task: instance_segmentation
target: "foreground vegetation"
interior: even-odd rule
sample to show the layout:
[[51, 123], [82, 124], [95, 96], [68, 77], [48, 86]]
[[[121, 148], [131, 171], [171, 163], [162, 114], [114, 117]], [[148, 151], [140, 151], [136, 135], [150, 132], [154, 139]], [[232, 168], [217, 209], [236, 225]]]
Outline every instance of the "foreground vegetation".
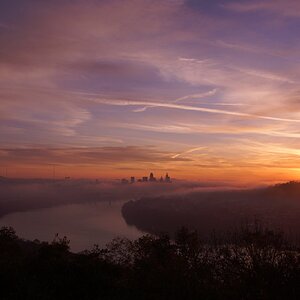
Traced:
[[178, 231], [175, 240], [170, 240], [169, 236], [163, 235], [158, 237], [146, 235], [134, 241], [123, 239], [114, 239], [104, 250], [96, 246], [91, 250], [76, 254], [69, 251], [69, 241], [65, 238], [56, 237], [52, 243], [22, 240], [17, 237], [15, 231], [9, 227], [0, 228], [0, 278], [1, 286], [0, 299], [232, 299], [300, 299], [300, 249], [289, 244], [282, 234], [257, 226], [244, 228], [223, 238], [212, 237], [209, 242], [203, 242], [197, 233], [183, 228]]

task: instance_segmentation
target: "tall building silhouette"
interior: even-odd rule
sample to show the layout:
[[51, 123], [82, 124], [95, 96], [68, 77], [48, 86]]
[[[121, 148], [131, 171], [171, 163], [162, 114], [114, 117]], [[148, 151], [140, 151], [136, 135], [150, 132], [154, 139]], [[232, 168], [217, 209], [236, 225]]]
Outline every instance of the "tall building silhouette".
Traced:
[[165, 178], [165, 182], [171, 183], [169, 182], [171, 182], [171, 179], [169, 175], [167, 174], [169, 173], [166, 173]]
[[156, 181], [156, 178], [155, 178], [153, 173], [151, 172], [149, 177], [149, 181], [153, 182]]
[[160, 178], [157, 178], [155, 177], [153, 172], [151, 172], [149, 176], [144, 176], [140, 178], [135, 178], [137, 177], [132, 176], [128, 179], [124, 178], [120, 179], [121, 183], [126, 184], [130, 183], [133, 184], [137, 182], [158, 182], [165, 183], [163, 182], [170, 183], [171, 183], [171, 177], [170, 177], [167, 172], [164, 178], [162, 175]]

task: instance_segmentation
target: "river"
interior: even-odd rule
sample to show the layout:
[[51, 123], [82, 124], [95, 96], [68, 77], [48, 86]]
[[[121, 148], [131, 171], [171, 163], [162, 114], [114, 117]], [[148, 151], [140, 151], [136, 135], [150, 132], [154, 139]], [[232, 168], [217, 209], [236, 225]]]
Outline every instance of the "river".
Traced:
[[76, 252], [91, 248], [95, 243], [102, 247], [116, 237], [126, 237], [130, 239], [135, 239], [142, 235], [140, 231], [134, 227], [127, 225], [122, 216], [121, 209], [123, 202], [116, 201], [111, 203], [105, 202], [99, 202], [91, 204], [72, 204], [28, 211], [24, 212], [16, 212], [3, 216], [0, 220], [0, 226], [12, 226], [16, 231], [18, 236], [22, 238], [31, 240], [38, 239], [42, 241], [52, 241], [57, 232], [61, 237], [66, 236], [71, 240], [70, 245], [72, 251]]

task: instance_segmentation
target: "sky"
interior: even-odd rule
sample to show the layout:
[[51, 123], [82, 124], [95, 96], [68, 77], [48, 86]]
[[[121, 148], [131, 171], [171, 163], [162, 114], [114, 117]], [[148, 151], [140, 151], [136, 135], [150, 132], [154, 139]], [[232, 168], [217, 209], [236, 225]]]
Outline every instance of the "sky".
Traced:
[[241, 182], [270, 182], [298, 179], [300, 175], [300, 67], [300, 2], [296, 0], [239, 1], [235, 0], [73, 0], [1, 0], [0, 8], [0, 175], [12, 177], [51, 177], [54, 164], [57, 177], [116, 178], [145, 175], [153, 171], [158, 177], [168, 172], [173, 177], [190, 180]]

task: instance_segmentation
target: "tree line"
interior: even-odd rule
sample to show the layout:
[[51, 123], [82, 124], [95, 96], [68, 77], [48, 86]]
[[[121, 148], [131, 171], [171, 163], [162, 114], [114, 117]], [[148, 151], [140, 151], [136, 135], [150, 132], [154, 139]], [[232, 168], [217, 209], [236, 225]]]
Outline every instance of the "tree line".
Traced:
[[0, 232], [0, 299], [144, 299], [257, 299], [300, 299], [300, 248], [286, 240], [283, 234], [257, 225], [245, 226], [224, 236], [213, 234], [209, 240], [202, 240], [197, 231], [191, 231], [183, 227], [177, 231], [175, 238], [171, 239], [168, 235], [145, 235], [136, 240], [116, 238], [103, 248], [96, 245], [91, 249], [76, 253], [71, 252], [69, 246], [70, 241], [65, 237], [56, 236], [52, 242], [28, 241], [20, 239], [12, 227], [1, 227]]

